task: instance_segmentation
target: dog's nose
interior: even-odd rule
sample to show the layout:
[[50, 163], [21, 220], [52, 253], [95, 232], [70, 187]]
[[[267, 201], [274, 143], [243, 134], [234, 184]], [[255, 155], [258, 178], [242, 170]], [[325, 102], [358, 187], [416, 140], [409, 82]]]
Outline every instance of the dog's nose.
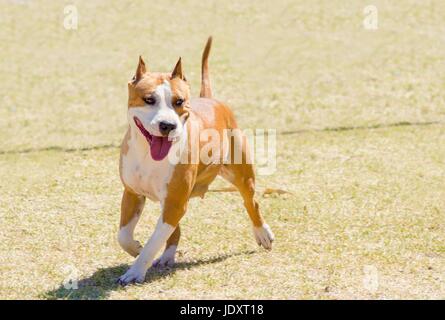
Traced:
[[168, 122], [163, 121], [159, 123], [159, 127], [160, 131], [163, 135], [168, 135], [170, 132], [171, 131], [176, 129], [176, 124]]

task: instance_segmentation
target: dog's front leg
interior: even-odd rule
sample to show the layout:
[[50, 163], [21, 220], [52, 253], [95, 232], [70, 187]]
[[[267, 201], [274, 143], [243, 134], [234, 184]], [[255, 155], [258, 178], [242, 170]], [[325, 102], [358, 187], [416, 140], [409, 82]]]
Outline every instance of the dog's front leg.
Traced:
[[126, 252], [135, 257], [139, 254], [142, 248], [141, 244], [138, 241], [134, 240], [134, 230], [138, 222], [145, 204], [145, 197], [135, 194], [128, 190], [124, 190], [121, 205], [121, 212], [120, 227], [118, 235], [118, 241], [120, 245]]
[[163, 201], [162, 210], [162, 214], [158, 221], [155, 231], [142, 250], [138, 258], [126, 273], [119, 278], [119, 283], [125, 285], [134, 282], [140, 283], [144, 281], [147, 269], [152, 263], [157, 253], [166, 243], [175, 230], [186, 211], [190, 195], [196, 178], [197, 166], [178, 164], [176, 166], [171, 179], [168, 185], [165, 199]]
[[157, 253], [165, 244], [168, 239], [175, 229], [175, 227], [169, 224], [164, 222], [163, 215], [159, 219], [154, 232], [142, 250], [138, 258], [130, 268], [124, 275], [119, 278], [119, 284], [124, 285], [134, 282], [141, 283], [144, 281], [147, 269], [154, 259]]

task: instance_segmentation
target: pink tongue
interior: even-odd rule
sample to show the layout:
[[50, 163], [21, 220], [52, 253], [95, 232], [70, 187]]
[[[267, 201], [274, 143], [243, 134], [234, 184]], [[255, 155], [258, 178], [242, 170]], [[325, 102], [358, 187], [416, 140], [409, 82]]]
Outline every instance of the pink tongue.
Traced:
[[167, 155], [172, 144], [172, 142], [168, 140], [168, 137], [166, 137], [152, 136], [152, 140], [150, 144], [150, 149], [151, 155], [154, 160], [159, 161], [165, 158]]

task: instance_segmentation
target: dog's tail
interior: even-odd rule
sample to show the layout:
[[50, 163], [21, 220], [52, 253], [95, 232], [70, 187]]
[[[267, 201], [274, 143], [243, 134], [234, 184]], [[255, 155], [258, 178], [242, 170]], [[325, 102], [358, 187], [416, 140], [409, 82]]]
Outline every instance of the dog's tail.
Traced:
[[210, 83], [208, 67], [208, 59], [211, 48], [212, 42], [212, 37], [210, 36], [205, 47], [204, 51], [202, 55], [202, 71], [201, 88], [200, 97], [211, 98], [212, 96], [211, 84]]

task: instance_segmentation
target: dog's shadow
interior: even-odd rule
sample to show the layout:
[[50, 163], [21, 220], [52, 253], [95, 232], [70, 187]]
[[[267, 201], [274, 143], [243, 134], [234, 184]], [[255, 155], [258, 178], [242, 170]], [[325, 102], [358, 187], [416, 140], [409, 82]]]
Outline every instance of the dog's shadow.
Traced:
[[[56, 289], [44, 293], [42, 298], [49, 299], [63, 299], [72, 300], [95, 299], [106, 299], [112, 291], [123, 289], [117, 282], [118, 277], [122, 275], [130, 266], [126, 264], [121, 264], [117, 266], [104, 268], [100, 269], [90, 276], [82, 279], [77, 282], [77, 288], [70, 289], [68, 285], [62, 285]], [[178, 270], [187, 269], [202, 265], [217, 263], [232, 257], [244, 255], [250, 255], [256, 252], [252, 250], [218, 256], [189, 262], [177, 262], [173, 268], [165, 268], [161, 269], [151, 268], [148, 270], [144, 284], [150, 283], [174, 273]], [[73, 287], [73, 282], [70, 286]]]

